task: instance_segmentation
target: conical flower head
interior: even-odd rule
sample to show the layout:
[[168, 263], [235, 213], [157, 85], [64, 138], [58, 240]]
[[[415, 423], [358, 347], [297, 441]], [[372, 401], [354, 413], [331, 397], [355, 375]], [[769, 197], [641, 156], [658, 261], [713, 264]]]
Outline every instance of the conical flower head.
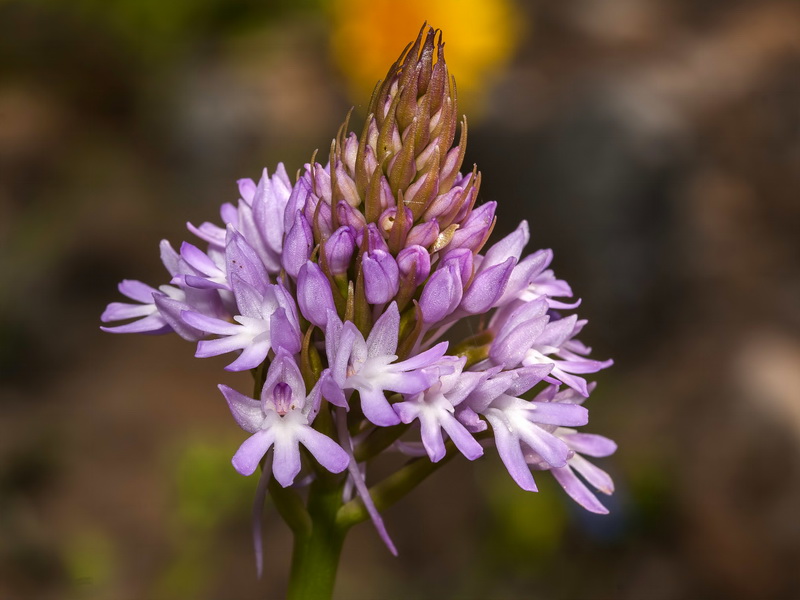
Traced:
[[364, 223], [377, 223], [394, 255], [407, 245], [407, 239], [416, 225], [413, 244], [425, 233], [429, 249], [445, 247], [476, 201], [480, 178], [477, 169], [465, 177], [459, 173], [466, 147], [466, 120], [462, 121], [459, 143], [453, 147], [458, 127], [456, 88], [447, 66], [440, 32], [424, 25], [415, 43], [409, 44], [389, 70], [385, 79], [376, 86], [369, 108], [369, 113], [360, 137], [348, 132], [348, 120], [344, 123], [331, 147], [330, 164], [327, 171], [316, 164], [312, 169], [313, 186], [331, 206], [331, 228], [353, 223], [353, 210], [363, 216]]
[[[389, 70], [385, 79], [377, 86], [370, 105], [370, 115], [363, 134], [367, 138], [361, 142], [372, 151], [395, 196], [402, 190], [406, 192], [406, 203], [416, 217], [420, 216], [426, 200], [438, 192], [444, 193], [452, 186], [463, 158], [463, 147], [456, 147], [446, 173], [443, 168], [455, 137], [458, 121], [456, 92], [454, 79], [449, 75], [440, 33], [428, 27], [423, 27], [416, 41], [408, 47]], [[410, 185], [419, 181], [428, 173], [434, 173], [429, 189], [422, 190], [422, 198], [410, 199], [408, 193]], [[366, 182], [368, 164], [356, 163], [357, 183]]]

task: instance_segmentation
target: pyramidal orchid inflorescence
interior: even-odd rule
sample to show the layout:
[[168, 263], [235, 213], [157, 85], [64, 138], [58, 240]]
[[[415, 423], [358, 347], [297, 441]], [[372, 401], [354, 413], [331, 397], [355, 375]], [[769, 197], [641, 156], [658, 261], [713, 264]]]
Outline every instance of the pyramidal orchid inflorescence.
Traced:
[[[221, 206], [221, 224], [187, 225], [199, 244], [184, 242], [177, 251], [164, 240], [160, 256], [171, 278], [157, 289], [137, 281], [123, 280], [118, 289], [135, 303], [111, 303], [101, 317], [110, 333], [174, 333], [196, 344], [196, 357], [227, 356], [227, 371], [251, 370], [256, 380], [254, 398], [221, 384], [220, 388], [236, 422], [250, 434], [233, 457], [233, 467], [246, 476], [263, 467], [265, 485], [297, 535], [307, 514], [315, 523], [315, 489], [333, 490], [336, 522], [341, 529], [370, 516], [389, 547], [395, 551], [378, 511], [418, 484], [444, 458], [459, 454], [472, 461], [495, 449], [515, 482], [525, 490], [537, 491], [532, 471], [549, 471], [572, 498], [591, 512], [607, 512], [592, 490], [612, 493], [611, 478], [583, 457], [605, 457], [616, 450], [612, 440], [576, 430], [589, 422], [583, 403], [594, 387], [582, 377], [612, 364], [587, 358], [591, 350], [575, 338], [587, 322], [568, 312], [576, 308], [569, 285], [550, 271], [551, 250], [523, 255], [530, 238], [527, 222], [489, 248], [485, 247], [495, 224], [496, 202], [478, 203], [481, 176], [477, 169], [463, 171], [468, 123], [458, 118], [455, 84], [445, 63], [441, 36], [426, 26], [376, 87], [361, 134], [348, 131], [348, 118], [331, 144], [328, 163], [310, 161], [292, 183], [283, 166], [257, 180], [239, 180], [239, 201]], [[385, 453], [407, 454], [409, 461], [396, 476], [368, 489], [371, 463]], [[465, 340], [448, 337], [451, 326], [470, 318], [474, 334]]]

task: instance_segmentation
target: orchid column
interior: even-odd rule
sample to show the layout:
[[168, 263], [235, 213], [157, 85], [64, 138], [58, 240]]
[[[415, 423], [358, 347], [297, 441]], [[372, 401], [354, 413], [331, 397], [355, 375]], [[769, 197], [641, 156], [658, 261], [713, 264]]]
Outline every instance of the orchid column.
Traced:
[[[258, 568], [261, 564], [260, 515], [267, 492], [296, 537], [289, 594], [293, 598], [324, 598], [332, 596], [339, 554], [349, 527], [370, 518], [391, 553], [397, 553], [379, 511], [400, 499], [436, 469], [458, 454], [473, 461], [495, 447], [512, 478], [525, 490], [537, 491], [532, 471], [549, 471], [572, 498], [592, 512], [607, 512], [591, 488], [609, 495], [614, 490], [610, 477], [584, 457], [605, 457], [616, 450], [612, 440], [576, 430], [589, 422], [583, 403], [594, 387], [581, 377], [612, 364], [587, 358], [591, 350], [575, 338], [587, 322], [567, 313], [578, 306], [568, 285], [549, 269], [552, 251], [541, 250], [522, 258], [529, 238], [527, 223], [483, 252], [495, 222], [495, 202], [477, 204], [481, 177], [477, 169], [462, 173], [467, 134], [466, 120], [458, 121], [455, 83], [448, 71], [439, 32], [425, 26], [375, 89], [361, 135], [349, 132], [347, 120], [332, 143], [327, 164], [310, 161], [293, 185], [281, 164], [272, 176], [265, 171], [259, 182], [239, 180], [239, 203], [221, 206], [222, 227], [214, 224], [188, 225], [205, 247], [183, 242], [178, 252], [163, 241], [160, 255], [172, 279], [157, 289], [137, 281], [123, 280], [119, 290], [137, 304], [111, 303], [101, 318], [105, 322], [131, 320], [105, 329], [110, 332], [175, 333], [197, 344], [196, 357], [234, 354], [227, 371], [251, 370], [256, 383], [252, 396], [223, 385], [219, 386], [237, 424], [250, 434], [233, 456], [233, 466], [245, 476], [261, 471], [255, 514]], [[401, 453], [409, 458], [399, 471], [368, 488], [371, 465], [387, 453]], [[469, 318], [476, 334], [467, 339], [448, 339], [451, 326]]]

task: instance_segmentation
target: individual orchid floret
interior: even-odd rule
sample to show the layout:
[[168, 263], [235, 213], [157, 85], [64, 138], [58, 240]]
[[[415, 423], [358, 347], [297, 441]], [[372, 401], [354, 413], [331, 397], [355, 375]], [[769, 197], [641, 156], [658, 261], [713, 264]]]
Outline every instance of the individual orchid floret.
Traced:
[[346, 203], [352, 207], [358, 207], [361, 203], [361, 199], [356, 185], [352, 178], [346, 173], [344, 162], [337, 162], [335, 169], [336, 181], [336, 188], [337, 196], [343, 198]]
[[[290, 194], [283, 212], [283, 231], [287, 233], [292, 226], [295, 218], [296, 212], [299, 210], [305, 212], [307, 219], [309, 215], [306, 209], [312, 194], [312, 180], [308, 170], [309, 166], [307, 163], [306, 170], [297, 180]], [[313, 209], [310, 214], [313, 220]]]
[[[533, 451], [552, 468], [565, 467], [571, 452], [567, 444], [549, 431], [549, 426], [579, 426], [588, 423], [588, 412], [581, 405], [540, 401], [528, 401], [520, 397], [544, 378], [551, 367], [546, 365], [503, 372], [488, 378], [468, 397], [467, 402], [471, 409], [485, 418], [491, 426], [498, 452], [509, 473], [518, 485], [528, 491], [537, 491], [536, 486], [525, 458], [526, 452]], [[498, 389], [494, 379], [501, 384]]]
[[348, 226], [343, 225], [337, 229], [325, 243], [325, 250], [328, 267], [333, 275], [340, 275], [344, 274], [348, 271], [355, 248], [355, 233], [353, 228]]
[[[592, 492], [577, 475], [579, 475], [594, 488], [604, 494], [611, 495], [614, 490], [614, 482], [608, 474], [588, 461], [583, 455], [598, 458], [609, 456], [617, 450], [617, 444], [606, 437], [594, 434], [583, 433], [571, 428], [563, 427], [551, 427], [553, 434], [566, 443], [572, 452], [565, 467], [551, 468], [536, 454], [531, 452], [526, 455], [526, 460], [533, 470], [550, 470], [554, 477], [571, 497], [587, 510], [600, 514], [608, 514], [607, 510]], [[583, 404], [587, 399], [569, 387], [559, 390], [557, 385], [550, 385], [534, 398], [538, 401], [578, 405]], [[596, 384], [592, 383], [588, 387], [588, 392], [592, 392]]]
[[455, 232], [448, 246], [448, 249], [467, 248], [476, 252], [482, 247], [491, 233], [495, 220], [496, 202], [488, 202], [474, 209]]
[[418, 245], [427, 248], [432, 247], [438, 238], [440, 231], [439, 225], [436, 220], [432, 220], [415, 225], [410, 231], [406, 239], [406, 246]]
[[224, 255], [219, 252], [213, 252], [215, 260], [208, 254], [192, 244], [185, 242], [181, 245], [180, 257], [190, 268], [190, 272], [184, 272], [173, 277], [172, 283], [202, 289], [216, 289], [231, 290], [224, 264]]
[[430, 273], [431, 267], [431, 261], [429, 252], [423, 246], [417, 245], [412, 245], [401, 250], [397, 257], [397, 263], [401, 278], [404, 283], [415, 289], [425, 281]]
[[487, 250], [479, 264], [479, 270], [487, 268], [504, 262], [510, 257], [519, 258], [530, 237], [529, 229], [527, 221], [522, 221], [514, 231], [493, 245]]
[[[224, 203], [220, 211], [223, 224], [232, 226], [245, 235], [268, 271], [272, 274], [277, 274], [280, 269], [280, 260], [284, 233], [283, 213], [292, 190], [292, 186], [283, 164], [280, 163], [271, 178], [265, 168], [258, 184], [250, 179], [240, 179], [238, 183], [241, 198], [237, 208], [229, 203]], [[197, 227], [187, 222], [188, 229], [200, 238], [209, 243], [211, 249], [223, 249], [226, 243], [226, 228], [207, 222]]]
[[[215, 289], [177, 288], [170, 285], [162, 285], [157, 289], [136, 280], [123, 280], [118, 287], [121, 293], [140, 304], [114, 302], [109, 304], [101, 317], [103, 323], [132, 319], [136, 319], [128, 323], [111, 327], [103, 326], [102, 330], [112, 333], [134, 333], [161, 334], [173, 331], [185, 339], [195, 342], [203, 336], [203, 332], [187, 325], [179, 317], [181, 311], [195, 309], [203, 311], [207, 314], [220, 315], [224, 312], [219, 295]], [[172, 277], [179, 275], [187, 266], [180, 256], [165, 239], [161, 241], [160, 248], [162, 262]]]
[[583, 397], [588, 397], [589, 393], [586, 380], [580, 374], [594, 373], [613, 365], [613, 360], [599, 361], [590, 359], [585, 356], [591, 351], [578, 340], [573, 339], [581, 330], [587, 321], [578, 319], [576, 314], [561, 319], [549, 321], [542, 331], [531, 343], [522, 360], [523, 366], [529, 366], [543, 364], [553, 364], [551, 376], [579, 392]]
[[616, 443], [601, 435], [581, 433], [573, 429], [561, 427], [553, 432], [555, 436], [564, 441], [574, 454], [568, 460], [565, 467], [550, 469], [551, 473], [570, 497], [587, 510], [600, 514], [607, 514], [608, 510], [578, 476], [579, 475], [598, 491], [609, 496], [614, 492], [614, 484], [612, 478], [604, 471], [587, 460], [584, 456], [597, 457], [608, 457], [618, 449]]
[[[350, 227], [357, 231], [361, 231], [366, 225], [366, 220], [362, 212], [345, 201], [343, 200], [336, 205], [336, 215], [339, 223]], [[328, 205], [323, 203], [323, 208]], [[326, 210], [325, 208], [321, 210]]]
[[263, 263], [256, 252], [242, 234], [229, 225], [227, 232], [227, 240], [225, 250], [225, 262], [228, 282], [235, 275], [256, 289], [263, 292], [270, 281], [269, 275]]
[[376, 322], [366, 340], [353, 322], [347, 321], [342, 324], [332, 310], [329, 314], [326, 336], [326, 350], [331, 373], [331, 384], [325, 388], [325, 395], [330, 401], [341, 406], [345, 405], [345, 391], [358, 391], [364, 416], [374, 424], [384, 427], [401, 423], [385, 395], [386, 391], [408, 394], [417, 394], [431, 386], [443, 370], [439, 367], [431, 368], [446, 353], [447, 343], [443, 342], [406, 360], [398, 362], [397, 351], [400, 320], [397, 304], [393, 302]]
[[323, 375], [308, 396], [299, 368], [292, 357], [283, 350], [279, 350], [269, 368], [259, 401], [248, 397], [225, 385], [218, 386], [226, 399], [236, 422], [246, 431], [253, 435], [244, 442], [234, 456], [232, 462], [237, 471], [244, 475], [251, 475], [269, 449], [274, 446], [274, 458], [272, 462], [272, 471], [277, 481], [284, 487], [291, 485], [301, 469], [301, 457], [299, 445], [303, 445], [322, 466], [333, 473], [339, 473], [346, 469], [349, 462], [349, 456], [335, 441], [314, 429], [311, 425], [319, 410], [321, 399], [321, 386], [328, 373]]
[[423, 315], [423, 319], [426, 324], [433, 324], [441, 321], [454, 312], [461, 302], [463, 295], [463, 285], [461, 275], [462, 270], [458, 262], [454, 260], [446, 260], [440, 266], [429, 278], [421, 294], [419, 303]]
[[329, 281], [319, 266], [315, 263], [309, 261], [300, 268], [297, 280], [297, 298], [301, 313], [308, 321], [322, 329], [326, 327], [329, 312], [335, 311], [335, 307], [332, 292]]
[[284, 251], [282, 257], [282, 264], [287, 273], [293, 277], [297, 277], [299, 270], [308, 260], [314, 245], [313, 233], [309, 223], [303, 214], [299, 209], [295, 214], [295, 218], [291, 227], [287, 233], [284, 244]]
[[404, 208], [405, 217], [402, 223], [395, 224], [398, 219], [398, 208], [395, 206], [390, 206], [382, 212], [378, 220], [378, 225], [385, 235], [391, 237], [397, 237], [397, 244], [402, 247], [402, 241], [406, 239], [413, 222], [413, 215], [410, 209]]
[[[556, 279], [553, 270], [547, 269], [535, 275], [528, 286], [520, 295], [519, 299], [523, 301], [530, 301], [538, 297], [546, 297], [550, 308], [558, 310], [569, 310], [577, 308], [581, 303], [580, 299], [573, 302], [565, 302], [553, 299], [560, 297], [571, 298], [573, 295], [571, 288], [565, 280]], [[553, 252], [549, 251], [551, 257]]]
[[515, 300], [521, 292], [530, 282], [532, 278], [531, 273], [534, 267], [530, 264], [529, 257], [520, 261], [522, 252], [530, 237], [527, 221], [522, 221], [514, 231], [489, 248], [484, 256], [478, 255], [476, 259], [476, 276], [490, 270], [496, 270], [500, 264], [507, 264], [513, 258], [513, 267], [507, 276], [502, 292], [495, 300], [490, 307], [503, 306]]
[[279, 164], [274, 175], [270, 177], [265, 169], [257, 186], [253, 190], [252, 181], [240, 181], [240, 190], [243, 200], [239, 203], [237, 223], [233, 225], [245, 236], [258, 254], [268, 272], [274, 276], [280, 271], [282, 248], [285, 229], [283, 225], [283, 215], [292, 190], [290, 181], [283, 165]]
[[503, 292], [491, 306], [502, 306], [518, 301], [528, 302], [543, 297], [547, 298], [549, 307], [555, 309], [575, 309], [581, 302], [567, 303], [552, 299], [559, 297], [572, 297], [572, 290], [565, 281], [556, 279], [552, 271], [547, 269], [553, 257], [552, 250], [540, 250], [520, 260], [521, 253], [529, 238], [528, 223], [523, 221], [515, 231], [489, 249], [484, 257], [480, 259], [476, 275], [491, 268], [510, 257], [516, 258], [515, 265], [508, 279]]
[[362, 265], [366, 298], [370, 304], [384, 304], [395, 297], [399, 289], [399, 272], [397, 263], [390, 253], [381, 249], [377, 249], [367, 252], [362, 259]]
[[102, 326], [101, 330], [112, 333], [140, 333], [161, 334], [170, 332], [172, 329], [159, 312], [154, 300], [154, 296], [167, 295], [177, 300], [181, 300], [185, 297], [182, 290], [169, 286], [164, 285], [157, 289], [139, 281], [133, 280], [124, 280], [118, 284], [119, 291], [125, 296], [137, 302], [138, 304], [115, 302], [109, 304], [101, 316], [101, 321], [106, 323], [131, 319], [136, 319], [126, 324], [114, 326]]
[[483, 454], [483, 448], [459, 421], [454, 416], [456, 407], [468, 396], [486, 375], [486, 373], [463, 371], [466, 359], [445, 356], [436, 364], [452, 369], [451, 373], [442, 375], [430, 388], [418, 394], [409, 396], [407, 400], [393, 405], [402, 422], [407, 424], [419, 420], [423, 445], [432, 462], [437, 462], [445, 456], [444, 432], [451, 438], [459, 451], [470, 460], [474, 460]]
[[573, 315], [555, 320], [547, 298], [542, 296], [536, 300], [511, 304], [499, 310], [492, 319], [490, 326], [496, 333], [495, 338], [490, 347], [489, 356], [495, 364], [501, 364], [509, 370], [521, 363], [525, 366], [553, 364], [551, 377], [571, 387], [585, 397], [589, 395], [586, 380], [576, 374], [594, 373], [611, 365], [613, 361], [598, 361], [585, 357], [591, 350], [574, 338], [587, 322]]
[[398, 306], [402, 311], [416, 295], [419, 286], [423, 284], [430, 274], [431, 266], [431, 256], [423, 246], [413, 245], [402, 249], [397, 256], [397, 263], [399, 274], [399, 288], [397, 298]]
[[369, 223], [366, 227], [363, 233], [359, 234], [358, 239], [359, 244], [363, 241], [361, 236], [365, 233], [367, 235], [368, 249], [373, 251], [376, 250], [381, 250], [389, 252], [389, 247], [377, 224], [373, 223]]
[[516, 301], [530, 302], [542, 297], [546, 298], [550, 309], [574, 309], [580, 304], [579, 300], [572, 303], [567, 303], [553, 298], [571, 298], [573, 294], [569, 285], [565, 280], [557, 280], [552, 270], [547, 269], [553, 258], [553, 250], [540, 250], [524, 258], [514, 270], [510, 279], [505, 293], [497, 305], [503, 305]]
[[479, 269], [475, 274], [464, 293], [460, 307], [466, 314], [483, 314], [497, 304], [505, 289], [517, 261], [515, 257], [511, 256], [501, 263]]
[[232, 283], [234, 295], [240, 314], [233, 316], [233, 323], [192, 311], [184, 311], [181, 316], [185, 323], [207, 333], [219, 335], [217, 339], [199, 341], [195, 357], [209, 357], [241, 350], [240, 356], [225, 368], [231, 371], [240, 371], [254, 368], [263, 362], [271, 348], [283, 348], [292, 354], [300, 351], [300, 333], [294, 301], [281, 285], [268, 285], [263, 293], [234, 275]]
[[530, 347], [531, 342], [540, 336], [549, 322], [547, 299], [540, 299], [535, 301], [510, 305], [499, 310], [489, 326], [495, 331], [495, 336], [489, 351], [489, 356], [495, 364], [501, 365], [506, 369], [513, 369], [522, 361]]
[[447, 252], [446, 253], [443, 260], [444, 263], [452, 263], [456, 265], [459, 270], [461, 279], [466, 285], [471, 279], [474, 272], [474, 256], [472, 252], [466, 248], [462, 248]]

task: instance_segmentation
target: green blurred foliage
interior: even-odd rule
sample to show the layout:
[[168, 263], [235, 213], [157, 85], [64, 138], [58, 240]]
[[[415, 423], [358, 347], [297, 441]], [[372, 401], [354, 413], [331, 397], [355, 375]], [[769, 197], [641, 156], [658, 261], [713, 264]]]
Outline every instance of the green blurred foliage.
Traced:
[[175, 517], [176, 526], [190, 528], [195, 531], [208, 532], [217, 526], [231, 515], [239, 512], [243, 503], [247, 503], [254, 493], [255, 482], [254, 478], [246, 478], [237, 473], [231, 466], [231, 444], [227, 442], [213, 445], [206, 442], [191, 442], [186, 446], [178, 460], [169, 479], [175, 482], [177, 503]]
[[485, 461], [476, 464], [482, 484], [480, 488], [485, 495], [490, 515], [485, 551], [490, 560], [504, 564], [505, 568], [521, 575], [542, 568], [547, 559], [559, 551], [568, 520], [563, 491], [552, 482], [549, 474], [543, 474], [536, 479], [540, 492], [533, 495], [520, 489], [496, 461]]
[[214, 444], [193, 441], [186, 444], [168, 475], [168, 480], [174, 483], [175, 503], [172, 516], [173, 557], [154, 586], [153, 598], [196, 598], [202, 591], [207, 589], [217, 572], [219, 563], [216, 559], [215, 550], [221, 528], [232, 519], [237, 519], [249, 512], [242, 509], [251, 505], [255, 490], [256, 478], [245, 478], [235, 472], [230, 463], [230, 442]]
[[117, 547], [112, 538], [105, 532], [98, 530], [83, 529], [67, 542], [63, 552], [68, 576], [77, 593], [82, 597], [101, 598], [106, 597], [119, 574], [118, 569], [120, 559]]

